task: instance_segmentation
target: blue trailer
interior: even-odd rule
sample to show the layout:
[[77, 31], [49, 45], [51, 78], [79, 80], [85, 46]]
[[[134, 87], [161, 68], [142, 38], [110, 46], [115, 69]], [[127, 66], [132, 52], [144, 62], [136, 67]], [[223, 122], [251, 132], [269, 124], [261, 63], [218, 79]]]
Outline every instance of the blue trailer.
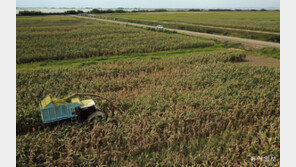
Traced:
[[67, 119], [76, 120], [77, 115], [75, 113], [75, 108], [81, 106], [81, 104], [75, 103], [66, 104], [57, 106], [54, 106], [53, 103], [51, 103], [45, 108], [41, 109], [41, 118], [42, 116], [43, 123], [47, 123], [59, 121]]
[[51, 96], [47, 96], [46, 98], [42, 100], [40, 104], [41, 108], [41, 117], [43, 121], [44, 124], [55, 122], [66, 120], [71, 120], [71, 122], [79, 120], [82, 122], [87, 121], [87, 122], [91, 122], [94, 118], [99, 117], [104, 117], [105, 115], [104, 113], [100, 111], [95, 107], [95, 103], [92, 99], [80, 101], [78, 98], [73, 98], [70, 103], [65, 103], [63, 100], [65, 99], [58, 99], [59, 103], [55, 102], [58, 100], [54, 100], [49, 97]]

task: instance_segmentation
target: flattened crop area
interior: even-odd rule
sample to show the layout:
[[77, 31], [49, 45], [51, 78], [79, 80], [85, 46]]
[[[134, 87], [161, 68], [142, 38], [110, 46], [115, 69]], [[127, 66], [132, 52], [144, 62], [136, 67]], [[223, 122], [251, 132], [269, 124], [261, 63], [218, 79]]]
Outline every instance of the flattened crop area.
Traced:
[[114, 55], [128, 54], [133, 53], [146, 53], [160, 51], [172, 50], [190, 48], [206, 47], [214, 45], [213, 41], [200, 38], [192, 37], [176, 34], [163, 33], [130, 27], [111, 24], [99, 22], [89, 21], [82, 19], [70, 17], [64, 17], [61, 16], [57, 17], [17, 17], [17, 42], [16, 46], [17, 58], [17, 64], [48, 60], [56, 60], [80, 58]]

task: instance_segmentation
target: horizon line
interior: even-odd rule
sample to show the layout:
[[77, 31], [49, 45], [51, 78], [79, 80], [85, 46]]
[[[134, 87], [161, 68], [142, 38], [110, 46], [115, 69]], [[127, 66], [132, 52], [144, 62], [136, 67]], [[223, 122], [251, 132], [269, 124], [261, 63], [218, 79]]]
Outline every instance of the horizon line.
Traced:
[[165, 8], [157, 8], [145, 7], [147, 8], [143, 7], [15, 7], [18, 8], [46, 8], [63, 9], [71, 8], [72, 9], [77, 8], [79, 9], [83, 8], [98, 9], [102, 8], [109, 9], [107, 8], [112, 9], [120, 9], [118, 8], [123, 9], [280, 9], [280, 7], [248, 7], [232, 8], [171, 8], [173, 7]]

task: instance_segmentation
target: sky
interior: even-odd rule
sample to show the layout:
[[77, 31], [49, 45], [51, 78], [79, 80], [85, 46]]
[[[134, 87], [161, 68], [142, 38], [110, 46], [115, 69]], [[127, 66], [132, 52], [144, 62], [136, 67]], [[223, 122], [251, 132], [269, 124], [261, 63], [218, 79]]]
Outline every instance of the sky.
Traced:
[[70, 7], [81, 8], [87, 7], [96, 8], [116, 8], [120, 7], [127, 8], [280, 8], [280, 0], [16, 0], [16, 7], [54, 7], [59, 8], [63, 7], [72, 8]]

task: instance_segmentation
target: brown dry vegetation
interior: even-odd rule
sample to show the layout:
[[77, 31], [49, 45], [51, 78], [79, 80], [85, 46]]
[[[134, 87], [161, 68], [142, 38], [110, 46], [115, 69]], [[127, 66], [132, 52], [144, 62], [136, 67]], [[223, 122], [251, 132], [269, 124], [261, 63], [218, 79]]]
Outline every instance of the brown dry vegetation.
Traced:
[[[244, 166], [259, 165], [270, 166], [279, 165], [280, 148], [280, 132], [279, 128], [280, 118], [279, 69], [244, 65], [237, 65], [231, 62], [242, 61], [246, 55], [240, 50], [230, 50], [187, 56], [176, 56], [157, 59], [127, 60], [112, 62], [107, 62], [80, 67], [76, 67], [29, 70], [17, 72], [17, 144], [17, 165], [42, 166], [90, 166], [94, 165], [123, 166], [179, 166], [183, 165], [222, 166]], [[48, 94], [61, 97], [78, 91], [98, 93], [111, 99], [126, 112], [121, 115], [110, 116], [107, 121], [97, 122], [92, 125], [74, 124], [76, 125], [67, 124], [53, 128], [37, 129], [42, 126], [37, 102]], [[277, 158], [276, 165], [272, 162], [251, 162], [251, 156], [273, 156]]]

